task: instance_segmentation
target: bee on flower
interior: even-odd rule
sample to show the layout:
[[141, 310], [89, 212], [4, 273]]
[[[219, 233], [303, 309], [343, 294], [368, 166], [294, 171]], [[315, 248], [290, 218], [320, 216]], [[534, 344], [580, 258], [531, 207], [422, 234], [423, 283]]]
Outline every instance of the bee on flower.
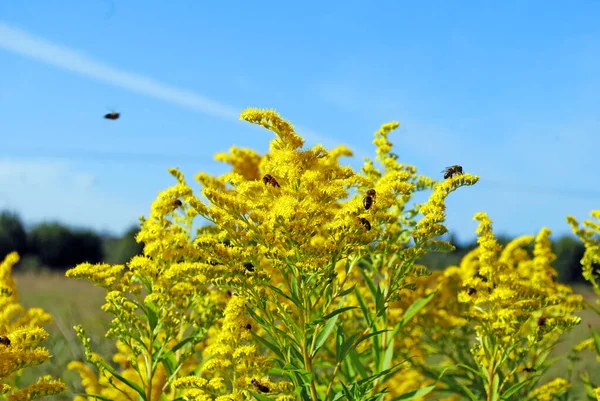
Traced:
[[444, 179], [448, 179], [453, 177], [455, 175], [461, 175], [463, 174], [463, 170], [462, 166], [458, 165], [455, 165], [447, 167], [445, 169], [441, 171], [444, 175]]
[[373, 204], [376, 196], [376, 191], [373, 189], [369, 189], [366, 193], [365, 197], [363, 199], [363, 205], [366, 210], [369, 210]]
[[259, 391], [263, 393], [267, 393], [270, 392], [270, 388], [258, 380], [253, 378], [251, 381], [251, 382], [255, 388]]
[[280, 187], [280, 186], [276, 179], [270, 174], [266, 174], [263, 178], [263, 182], [265, 185], [270, 184], [275, 187]]

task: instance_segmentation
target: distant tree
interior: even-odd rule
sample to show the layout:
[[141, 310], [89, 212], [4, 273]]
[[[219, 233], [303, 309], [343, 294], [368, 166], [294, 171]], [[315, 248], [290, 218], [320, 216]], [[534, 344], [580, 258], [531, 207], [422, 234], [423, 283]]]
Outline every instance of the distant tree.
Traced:
[[142, 254], [143, 250], [143, 243], [136, 242], [135, 237], [140, 230], [139, 226], [134, 226], [127, 230], [124, 234], [119, 241], [117, 245], [116, 253], [117, 263], [123, 263], [127, 262], [134, 256]]
[[100, 235], [90, 230], [77, 230], [72, 233], [72, 239], [70, 257], [66, 260], [69, 262], [68, 266], [84, 262], [95, 263], [102, 262], [104, 254], [102, 244], [102, 239]]
[[553, 265], [558, 272], [560, 281], [570, 283], [570, 282], [583, 281], [581, 265], [581, 260], [585, 251], [583, 244], [577, 239], [571, 236], [563, 236], [553, 244], [553, 249], [557, 257], [557, 259]]
[[67, 227], [58, 223], [43, 223], [33, 228], [30, 233], [29, 238], [29, 244], [31, 252], [37, 256], [42, 264], [51, 268], [68, 268], [83, 262], [97, 263], [103, 259], [102, 241], [99, 235], [89, 230], [81, 230], [73, 231]]
[[27, 250], [27, 234], [19, 216], [15, 213], [7, 211], [3, 211], [0, 215], [0, 260], [4, 258], [9, 252], [16, 251], [22, 256]]

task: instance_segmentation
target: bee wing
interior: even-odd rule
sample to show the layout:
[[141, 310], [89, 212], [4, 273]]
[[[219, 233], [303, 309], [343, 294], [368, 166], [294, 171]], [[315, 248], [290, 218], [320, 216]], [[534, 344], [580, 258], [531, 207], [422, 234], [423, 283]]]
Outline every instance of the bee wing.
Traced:
[[441, 173], [445, 173], [451, 169], [452, 167], [453, 166], [449, 166], [445, 168], [441, 171]]

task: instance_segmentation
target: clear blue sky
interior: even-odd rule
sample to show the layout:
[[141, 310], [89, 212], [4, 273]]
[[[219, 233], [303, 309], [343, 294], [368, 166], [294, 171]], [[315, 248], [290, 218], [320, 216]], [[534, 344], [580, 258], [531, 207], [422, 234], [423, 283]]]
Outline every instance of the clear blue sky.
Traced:
[[[120, 233], [145, 213], [158, 192], [174, 182], [165, 169], [178, 165], [191, 180], [196, 171], [223, 172], [226, 166], [212, 160], [212, 155], [234, 145], [266, 150], [272, 134], [237, 120], [237, 113], [247, 106], [274, 108], [294, 123], [311, 145], [319, 141], [329, 147], [344, 142], [360, 156], [372, 153], [372, 135], [382, 123], [398, 119], [402, 127], [390, 137], [403, 161], [417, 165], [424, 174], [441, 178], [440, 172], [446, 165], [461, 164], [468, 172], [482, 176], [479, 184], [453, 194], [448, 202], [448, 227], [463, 240], [472, 238], [476, 224], [471, 218], [476, 211], [488, 211], [497, 232], [512, 235], [537, 232], [545, 224], [557, 234], [568, 232], [565, 216], [585, 217], [592, 208], [600, 208], [600, 175], [596, 158], [600, 149], [600, 1], [409, 1], [255, 2], [72, 0], [50, 1], [21, 0], [0, 2], [0, 207], [17, 210], [28, 224], [51, 219]], [[102, 115], [114, 109], [123, 115], [118, 121], [103, 120]], [[357, 168], [361, 159], [347, 160]]]

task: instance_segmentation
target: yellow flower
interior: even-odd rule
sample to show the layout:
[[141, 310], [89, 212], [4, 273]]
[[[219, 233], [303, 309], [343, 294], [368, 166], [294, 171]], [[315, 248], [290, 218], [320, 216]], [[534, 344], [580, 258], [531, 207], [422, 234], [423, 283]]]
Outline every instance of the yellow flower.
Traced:
[[[38, 307], [25, 311], [23, 307], [19, 304], [14, 280], [11, 275], [13, 266], [20, 260], [17, 252], [11, 252], [0, 264], [0, 324], [0, 335], [7, 338], [0, 345], [0, 379], [9, 379], [14, 381], [14, 375], [22, 369], [42, 364], [51, 358], [49, 352], [38, 344], [48, 337], [48, 333], [39, 325], [52, 321], [51, 316]], [[53, 395], [65, 392], [66, 386], [59, 380], [53, 380], [48, 375], [38, 379], [37, 383], [18, 388], [1, 383], [0, 393], [7, 394], [10, 401], [30, 400], [48, 395]]]
[[529, 395], [531, 399], [536, 399], [539, 401], [551, 401], [563, 393], [572, 386], [565, 379], [561, 378], [557, 378], [541, 386], [536, 389]]

